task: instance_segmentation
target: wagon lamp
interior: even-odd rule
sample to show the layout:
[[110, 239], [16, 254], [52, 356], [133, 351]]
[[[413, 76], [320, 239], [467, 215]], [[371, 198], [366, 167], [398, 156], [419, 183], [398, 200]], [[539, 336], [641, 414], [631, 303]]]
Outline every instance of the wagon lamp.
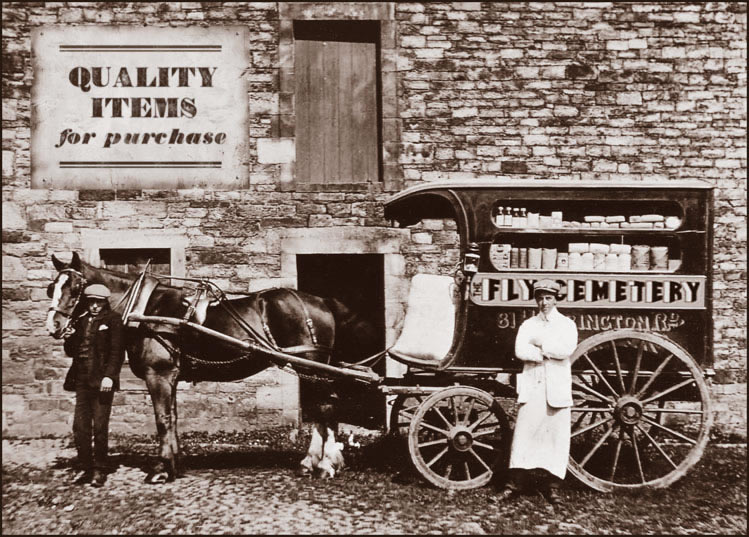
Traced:
[[469, 279], [473, 277], [474, 274], [478, 272], [478, 268], [480, 260], [479, 245], [472, 241], [468, 246], [464, 256], [463, 271]]

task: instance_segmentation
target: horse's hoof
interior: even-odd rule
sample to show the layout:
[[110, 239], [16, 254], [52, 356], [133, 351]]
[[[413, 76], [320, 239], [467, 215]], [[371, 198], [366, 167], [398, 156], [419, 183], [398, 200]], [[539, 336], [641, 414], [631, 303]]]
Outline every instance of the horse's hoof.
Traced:
[[160, 472], [156, 473], [147, 475], [145, 482], [149, 484], [163, 484], [173, 480], [167, 472]]
[[295, 472], [297, 477], [311, 477], [312, 475], [312, 471], [308, 468], [304, 466], [299, 466]]

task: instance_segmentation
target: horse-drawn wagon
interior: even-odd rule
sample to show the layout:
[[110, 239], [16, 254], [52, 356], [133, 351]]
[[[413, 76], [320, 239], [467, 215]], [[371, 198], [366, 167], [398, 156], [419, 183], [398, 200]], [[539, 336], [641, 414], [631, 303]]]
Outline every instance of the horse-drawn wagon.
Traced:
[[[513, 397], [512, 377], [521, 369], [512, 352], [517, 327], [533, 313], [532, 284], [540, 278], [553, 278], [563, 287], [559, 308], [576, 322], [581, 340], [572, 357], [573, 395], [570, 471], [584, 483], [598, 490], [668, 486], [698, 461], [708, 440], [712, 419], [706, 374], [712, 361], [712, 189], [701, 182], [649, 184], [466, 181], [427, 183], [403, 191], [385, 202], [385, 216], [407, 227], [426, 219], [454, 219], [458, 231], [462, 263], [454, 275], [414, 275], [402, 330], [394, 346], [358, 362], [335, 355], [334, 329], [350, 323], [342, 306], [292, 290], [271, 290], [231, 301], [212, 283], [194, 279], [198, 291], [184, 304], [156, 285], [158, 281], [144, 272], [136, 281], [114, 282], [124, 318], [139, 337], [128, 353], [147, 381], [159, 419], [166, 424], [160, 454], [173, 465], [178, 451], [176, 432], [169, 432], [177, 378], [228, 380], [248, 376], [272, 363], [357, 384], [389, 395], [391, 432], [407, 434], [410, 455], [417, 470], [432, 484], [452, 490], [484, 486], [505, 465], [512, 428], [498, 399]], [[77, 306], [75, 282], [103, 280], [102, 272], [78, 261], [76, 266], [55, 264], [70, 281], [54, 283], [60, 290], [50, 318], [52, 332], [60, 333]], [[407, 366], [404, 376], [380, 376], [370, 366], [387, 357]], [[210, 373], [217, 362], [225, 363], [224, 374]], [[220, 346], [224, 360], [214, 358]], [[207, 307], [214, 299], [221, 307]]]

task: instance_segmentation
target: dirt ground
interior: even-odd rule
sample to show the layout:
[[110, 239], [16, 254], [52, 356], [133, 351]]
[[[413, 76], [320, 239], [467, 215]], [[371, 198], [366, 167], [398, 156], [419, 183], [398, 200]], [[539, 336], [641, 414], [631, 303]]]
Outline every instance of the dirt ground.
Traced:
[[496, 503], [494, 486], [454, 493], [430, 487], [423, 478], [403, 469], [409, 465], [400, 445], [382, 437], [360, 438], [361, 448], [347, 448], [348, 469], [331, 481], [297, 477], [294, 471], [303, 454], [306, 438], [287, 429], [245, 434], [192, 434], [182, 437], [187, 472], [173, 483], [157, 486], [144, 484], [145, 468], [157, 450], [153, 437], [114, 436], [111, 441], [112, 473], [103, 489], [72, 485], [74, 451], [68, 439], [2, 440], [2, 534], [524, 534], [747, 534], [747, 470], [746, 445], [709, 446], [699, 463], [686, 476], [666, 490], [631, 491], [605, 494], [586, 489], [569, 476], [563, 490], [564, 504], [553, 508], [539, 495], [525, 495], [501, 504]]

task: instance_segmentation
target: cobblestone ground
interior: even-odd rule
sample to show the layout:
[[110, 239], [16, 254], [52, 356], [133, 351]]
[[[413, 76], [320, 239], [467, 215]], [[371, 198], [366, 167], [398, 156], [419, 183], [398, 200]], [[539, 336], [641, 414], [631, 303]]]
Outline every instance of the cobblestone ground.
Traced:
[[429, 487], [421, 477], [396, 469], [405, 464], [392, 445], [378, 440], [348, 455], [351, 466], [332, 481], [297, 477], [294, 468], [303, 455], [298, 443], [245, 442], [243, 438], [197, 438], [184, 440], [186, 474], [172, 483], [157, 486], [144, 484], [146, 463], [156, 450], [153, 439], [114, 439], [111, 448], [113, 471], [103, 489], [71, 485], [74, 451], [67, 440], [3, 440], [2, 534], [390, 534], [521, 534], [626, 534], [649, 533], [746, 534], [746, 447], [710, 448], [692, 473], [667, 490], [608, 495], [586, 490], [572, 482], [564, 489], [565, 503], [553, 509], [538, 495], [523, 496], [500, 506], [495, 503], [493, 486], [453, 494]]

